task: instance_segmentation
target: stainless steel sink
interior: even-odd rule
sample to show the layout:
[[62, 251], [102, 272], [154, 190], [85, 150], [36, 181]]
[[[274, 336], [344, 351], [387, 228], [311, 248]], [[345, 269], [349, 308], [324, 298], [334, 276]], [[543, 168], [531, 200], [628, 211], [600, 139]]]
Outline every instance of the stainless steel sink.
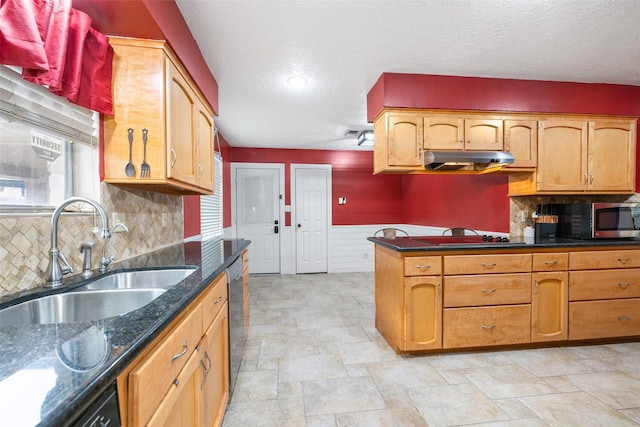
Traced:
[[91, 320], [98, 320], [125, 314], [146, 305], [164, 293], [166, 289], [120, 289], [116, 290], [102, 290], [78, 292], [70, 292], [47, 296], [25, 302], [0, 310], [0, 327], [36, 324], [70, 323]]
[[76, 289], [78, 290], [105, 290], [128, 289], [168, 289], [174, 286], [195, 272], [196, 268], [176, 268], [174, 269], [148, 270], [125, 271], [101, 277], [87, 284]]

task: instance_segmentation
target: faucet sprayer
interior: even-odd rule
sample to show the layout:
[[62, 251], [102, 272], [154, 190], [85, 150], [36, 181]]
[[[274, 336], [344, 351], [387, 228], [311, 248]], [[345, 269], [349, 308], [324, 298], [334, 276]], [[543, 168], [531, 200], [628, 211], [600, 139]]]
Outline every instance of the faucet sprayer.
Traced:
[[[108, 238], [112, 235], [109, 228], [108, 217], [103, 207], [95, 201], [84, 197], [73, 197], [66, 200], [54, 210], [51, 220], [51, 247], [49, 255], [49, 264], [46, 271], [46, 281], [45, 286], [50, 287], [60, 286], [63, 275], [73, 271], [63, 254], [58, 251], [58, 221], [61, 214], [68, 205], [78, 202], [86, 203], [92, 206], [101, 218], [102, 224], [101, 238]], [[60, 266], [60, 261], [64, 263], [64, 267]]]
[[107, 246], [113, 233], [115, 232], [118, 227], [122, 228], [126, 232], [130, 231], [127, 226], [123, 223], [119, 222], [114, 225], [104, 243], [102, 249], [102, 254], [101, 263], [99, 271], [106, 272], [109, 264], [116, 259], [116, 258], [111, 255], [106, 253]]

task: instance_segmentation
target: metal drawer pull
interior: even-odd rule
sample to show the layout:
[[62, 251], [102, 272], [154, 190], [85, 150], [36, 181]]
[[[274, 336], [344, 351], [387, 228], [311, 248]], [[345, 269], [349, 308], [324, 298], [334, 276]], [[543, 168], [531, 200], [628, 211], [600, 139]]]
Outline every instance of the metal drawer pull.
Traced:
[[631, 284], [627, 282], [620, 282], [622, 283], [618, 283], [618, 286], [623, 290], [624, 290]]
[[175, 386], [178, 386], [180, 381], [178, 380], [180, 379], [176, 378], [173, 383]]
[[481, 325], [481, 328], [484, 329], [493, 329], [497, 326], [493, 325]]
[[617, 259], [620, 263], [625, 264], [630, 261], [630, 258], [619, 258]]
[[188, 344], [186, 339], [183, 344], [183, 351], [179, 352], [181, 353], [176, 354], [172, 357], [171, 362], [172, 363], [177, 359], [183, 356], [187, 353], [188, 349]]
[[552, 266], [558, 264], [558, 261], [544, 261], [544, 264], [548, 266]]
[[218, 304], [219, 303], [223, 300], [222, 296], [221, 295], [215, 300], [214, 301], [214, 305]]
[[437, 286], [438, 290], [438, 297], [437, 295], [438, 300], [441, 300], [442, 298], [442, 286], [439, 282]]
[[418, 269], [429, 269], [433, 266], [429, 265], [416, 265], [415, 267]]
[[170, 168], [173, 169], [177, 161], [177, 157], [178, 157], [176, 152], [172, 146], [170, 150], [170, 151], [173, 155], [173, 159], [171, 163]]
[[620, 322], [625, 322], [630, 320], [630, 317], [628, 316], [622, 316], [618, 317], [618, 319]]
[[494, 263], [482, 263], [482, 266], [486, 268], [492, 268], [496, 266], [498, 264]]
[[482, 292], [486, 294], [491, 293], [497, 292], [495, 291], [498, 289], [494, 288], [492, 289], [481, 289]]
[[538, 280], [534, 280], [534, 295], [537, 295], [539, 290], [539, 287]]

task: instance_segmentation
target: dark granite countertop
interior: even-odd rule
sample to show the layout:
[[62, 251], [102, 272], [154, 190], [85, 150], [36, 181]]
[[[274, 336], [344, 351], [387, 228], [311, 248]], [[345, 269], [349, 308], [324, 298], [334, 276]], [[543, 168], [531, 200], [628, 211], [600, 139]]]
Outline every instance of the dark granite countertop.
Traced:
[[401, 252], [421, 251], [430, 252], [469, 250], [492, 250], [531, 249], [566, 248], [569, 250], [573, 248], [605, 247], [626, 246], [638, 246], [640, 249], [640, 239], [631, 238], [621, 239], [597, 239], [589, 240], [566, 238], [544, 239], [539, 240], [532, 244], [525, 244], [523, 238], [516, 238], [504, 243], [500, 242], [462, 243], [440, 245], [427, 243], [428, 236], [410, 236], [408, 237], [400, 237], [393, 239], [388, 239], [380, 237], [368, 237], [367, 240], [379, 245]]
[[[66, 426], [82, 413], [95, 397], [113, 383], [119, 374], [153, 339], [159, 335], [183, 309], [201, 293], [204, 288], [233, 262], [251, 242], [241, 239], [211, 241], [194, 241], [175, 245], [113, 264], [107, 274], [133, 269], [156, 269], [180, 266], [196, 266], [197, 271], [144, 307], [124, 315], [96, 321], [86, 321], [74, 323], [18, 326], [0, 326], [0, 426]], [[89, 281], [76, 276], [63, 279], [63, 286], [58, 289], [36, 288], [25, 292], [0, 298], [0, 309], [37, 296], [67, 291], [84, 284]]]

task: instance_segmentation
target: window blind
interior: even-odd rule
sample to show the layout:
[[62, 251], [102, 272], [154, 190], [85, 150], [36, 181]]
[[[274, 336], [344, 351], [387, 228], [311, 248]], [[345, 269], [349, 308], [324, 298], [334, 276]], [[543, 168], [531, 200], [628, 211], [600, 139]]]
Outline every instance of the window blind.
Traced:
[[221, 239], [223, 235], [222, 182], [223, 179], [222, 172], [223, 163], [221, 155], [217, 152], [214, 153], [214, 195], [205, 195], [200, 197], [201, 217], [201, 235], [203, 240], [214, 239]]
[[50, 130], [68, 137], [72, 142], [83, 142], [87, 144], [95, 144], [98, 135], [99, 117], [97, 113], [89, 109], [72, 104], [60, 97], [51, 93], [44, 87], [29, 82], [23, 79], [15, 67], [0, 66], [0, 112], [11, 119], [23, 121], [46, 130]]

